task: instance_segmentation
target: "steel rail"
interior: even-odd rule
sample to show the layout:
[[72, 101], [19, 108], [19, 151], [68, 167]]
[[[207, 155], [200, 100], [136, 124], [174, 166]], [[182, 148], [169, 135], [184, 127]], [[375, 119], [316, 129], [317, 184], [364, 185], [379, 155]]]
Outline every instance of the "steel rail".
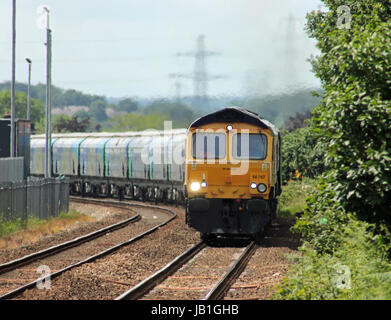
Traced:
[[182, 254], [173, 260], [164, 267], [141, 282], [116, 298], [115, 300], [135, 300], [140, 298], [150, 291], [153, 288], [164, 281], [167, 277], [171, 275], [175, 272], [198, 253], [206, 247], [206, 242], [202, 241], [187, 250]]
[[0, 296], [0, 300], [10, 299], [15, 297], [21, 294], [26, 290], [34, 287], [43, 281], [48, 278], [53, 279], [57, 277], [67, 271], [71, 269], [96, 260], [117, 251], [121, 248], [135, 242], [152, 233], [173, 220], [177, 217], [176, 213], [170, 209], [158, 206], [141, 204], [136, 204], [124, 202], [120, 202], [130, 206], [135, 207], [139, 207], [152, 209], [156, 209], [168, 212], [172, 216], [167, 220], [139, 235], [119, 244], [109, 248], [97, 254], [91, 256], [83, 260], [76, 263], [70, 265], [62, 269], [33, 281], [25, 285], [19, 287], [7, 293]]
[[107, 233], [124, 227], [130, 223], [135, 222], [141, 219], [141, 215], [137, 214], [132, 217], [111, 225], [92, 232], [86, 235], [80, 236], [71, 240], [61, 243], [28, 255], [13, 260], [2, 264], [0, 264], [0, 274], [5, 273], [22, 266], [35, 261], [55, 254], [61, 252], [89, 241], [99, 237]]
[[257, 246], [254, 241], [248, 245], [245, 250], [230, 269], [223, 277], [208, 293], [202, 300], [219, 300], [223, 298], [231, 286], [238, 277], [242, 272], [251, 257], [255, 251]]

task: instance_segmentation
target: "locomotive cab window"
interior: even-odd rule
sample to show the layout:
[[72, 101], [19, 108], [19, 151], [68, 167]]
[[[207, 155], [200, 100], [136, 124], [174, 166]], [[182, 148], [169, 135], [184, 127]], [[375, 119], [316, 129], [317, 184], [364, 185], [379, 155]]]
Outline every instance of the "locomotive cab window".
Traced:
[[220, 159], [225, 158], [226, 154], [226, 135], [223, 133], [206, 133], [198, 132], [192, 135], [192, 154], [193, 158], [200, 159]]
[[262, 134], [244, 134], [238, 133], [233, 136], [232, 146], [233, 152], [233, 157], [237, 159], [262, 160], [266, 158], [267, 152], [267, 139], [266, 135]]

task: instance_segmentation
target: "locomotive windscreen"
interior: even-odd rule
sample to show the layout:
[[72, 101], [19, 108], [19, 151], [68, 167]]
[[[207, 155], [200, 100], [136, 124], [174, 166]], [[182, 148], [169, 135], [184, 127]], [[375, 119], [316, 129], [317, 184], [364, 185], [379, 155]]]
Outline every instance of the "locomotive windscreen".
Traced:
[[234, 158], [239, 159], [262, 160], [266, 158], [267, 152], [267, 137], [263, 134], [249, 134], [239, 133], [233, 135], [233, 142], [232, 140], [233, 148], [233, 154]]
[[193, 134], [192, 141], [193, 146], [192, 150], [193, 158], [200, 159], [223, 159], [226, 155], [226, 135], [223, 133], [203, 133], [200, 132]]

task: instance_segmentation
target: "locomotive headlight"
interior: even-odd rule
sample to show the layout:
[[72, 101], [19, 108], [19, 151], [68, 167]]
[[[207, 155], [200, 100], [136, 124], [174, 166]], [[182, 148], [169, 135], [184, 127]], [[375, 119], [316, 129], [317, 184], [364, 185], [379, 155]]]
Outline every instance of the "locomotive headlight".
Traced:
[[253, 189], [255, 189], [257, 186], [258, 185], [254, 182], [250, 184], [250, 187]]
[[265, 184], [261, 183], [257, 186], [257, 190], [261, 193], [263, 193], [267, 190], [267, 186]]
[[233, 126], [231, 125], [229, 125], [225, 128], [229, 131], [231, 131], [233, 128]]
[[199, 191], [201, 186], [199, 182], [192, 182], [190, 186], [190, 189], [193, 191]]
[[201, 187], [206, 188], [207, 184], [206, 181], [202, 181], [201, 183]]

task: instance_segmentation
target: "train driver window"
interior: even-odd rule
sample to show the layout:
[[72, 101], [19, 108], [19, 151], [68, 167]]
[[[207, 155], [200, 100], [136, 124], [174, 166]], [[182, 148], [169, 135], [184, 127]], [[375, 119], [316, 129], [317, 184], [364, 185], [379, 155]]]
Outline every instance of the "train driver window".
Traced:
[[244, 134], [238, 133], [233, 136], [233, 154], [234, 158], [239, 159], [262, 160], [266, 158], [267, 150], [267, 137], [263, 134]]
[[226, 135], [223, 133], [208, 133], [198, 132], [192, 135], [192, 152], [193, 158], [200, 159], [220, 159], [225, 158], [226, 154]]

